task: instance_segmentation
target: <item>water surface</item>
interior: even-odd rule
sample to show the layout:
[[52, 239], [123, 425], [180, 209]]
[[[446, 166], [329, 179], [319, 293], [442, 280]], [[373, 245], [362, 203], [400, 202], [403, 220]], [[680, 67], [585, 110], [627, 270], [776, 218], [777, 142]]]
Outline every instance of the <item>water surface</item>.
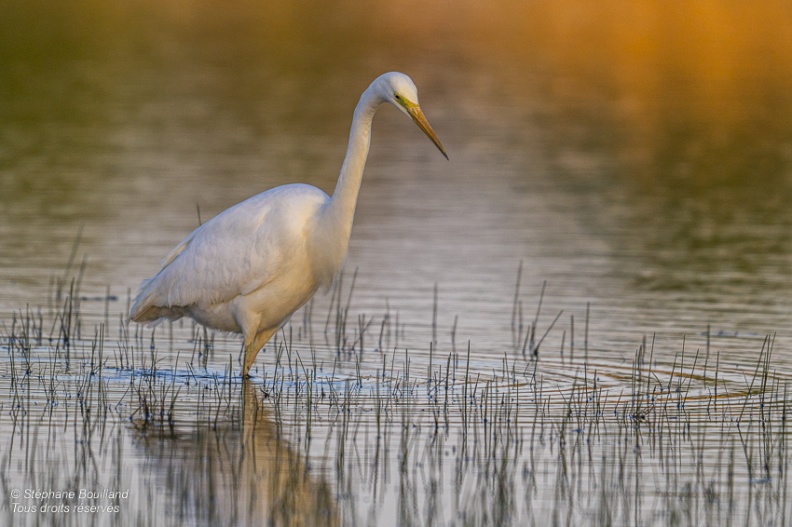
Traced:
[[[347, 288], [356, 274], [349, 326], [372, 324], [363, 348], [396, 353], [409, 346], [412, 360], [427, 368], [431, 349], [435, 359], [470, 349], [483, 370], [522, 349], [524, 331], [538, 314], [540, 337], [559, 316], [540, 349], [540, 367], [549, 378], [564, 377], [570, 358], [584, 358], [601, 372], [628, 367], [647, 337], [660, 372], [671, 368], [682, 351], [718, 354], [723, 373], [755, 368], [765, 335], [774, 334], [772, 370], [783, 381], [792, 369], [791, 292], [792, 102], [792, 11], [779, 1], [742, 6], [721, 2], [674, 6], [652, 1], [589, 6], [574, 1], [528, 6], [505, 1], [485, 10], [471, 2], [445, 7], [340, 4], [333, 12], [310, 2], [258, 6], [251, 2], [221, 11], [206, 1], [118, 6], [79, 0], [56, 8], [44, 2], [13, 2], [0, 32], [0, 59], [6, 70], [0, 83], [0, 326], [9, 337], [14, 314], [53, 308], [58, 280], [78, 277], [83, 338], [95, 337], [93, 324], [108, 321], [108, 339], [119, 338], [118, 323], [140, 281], [158, 271], [158, 260], [199, 223], [249, 196], [279, 184], [302, 181], [331, 192], [342, 161], [352, 110], [366, 84], [385, 70], [402, 70], [418, 83], [423, 109], [449, 152], [448, 162], [398, 113], [387, 107], [375, 119], [372, 147], [358, 205], [344, 279]], [[314, 333], [303, 349], [325, 350], [324, 365], [332, 364], [334, 351], [322, 331], [331, 296], [318, 297], [311, 312], [295, 315], [293, 332]], [[221, 376], [240, 346], [235, 338], [218, 335], [209, 370]], [[180, 359], [164, 350], [161, 359], [177, 369], [194, 344], [177, 336]], [[514, 297], [518, 276], [522, 327], [516, 330]], [[157, 458], [163, 447], [137, 450], [140, 459]], [[272, 353], [258, 358], [259, 373], [272, 364]], [[625, 381], [616, 375], [612, 389], [621, 390]], [[380, 339], [384, 319], [392, 329]], [[373, 375], [381, 360], [367, 364]], [[566, 382], [586, 376], [578, 370]]]

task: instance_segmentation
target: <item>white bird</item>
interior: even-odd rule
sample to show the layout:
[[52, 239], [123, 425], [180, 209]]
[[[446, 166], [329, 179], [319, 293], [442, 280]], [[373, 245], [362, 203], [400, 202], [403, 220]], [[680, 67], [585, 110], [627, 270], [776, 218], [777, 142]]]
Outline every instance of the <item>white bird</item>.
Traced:
[[402, 73], [392, 72], [381, 75], [364, 91], [355, 109], [345, 158], [332, 198], [316, 187], [305, 184], [283, 185], [256, 195], [224, 211], [192, 232], [161, 261], [162, 269], [152, 278], [144, 280], [130, 312], [131, 321], [154, 325], [166, 319], [176, 320], [186, 315], [211, 329], [242, 334], [244, 339], [244, 357], [242, 376], [247, 377], [256, 356], [276, 331], [321, 288], [330, 287], [346, 256], [360, 186], [369, 148], [372, 122], [375, 112], [385, 101], [392, 104], [411, 118], [447, 159], [446, 153], [419, 106], [416, 87], [410, 78]]

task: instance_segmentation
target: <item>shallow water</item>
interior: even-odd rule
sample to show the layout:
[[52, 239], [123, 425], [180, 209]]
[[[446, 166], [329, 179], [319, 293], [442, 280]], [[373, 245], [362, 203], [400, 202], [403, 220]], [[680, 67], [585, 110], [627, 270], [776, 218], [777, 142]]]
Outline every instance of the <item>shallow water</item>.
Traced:
[[232, 341], [202, 342], [203, 333], [188, 325], [170, 327], [158, 337], [136, 330], [114, 339], [47, 339], [34, 319], [5, 342], [6, 359], [0, 363], [0, 384], [5, 394], [2, 423], [8, 439], [2, 459], [7, 524], [165, 524], [267, 523], [279, 525], [420, 524], [543, 524], [549, 521], [575, 524], [595, 517], [597, 524], [639, 525], [756, 523], [762, 525], [783, 524], [788, 516], [788, 437], [785, 408], [789, 401], [788, 376], [772, 367], [774, 341], [754, 342], [761, 360], [734, 364], [724, 358], [732, 337], [690, 338], [697, 351], [665, 359], [646, 346], [630, 360], [536, 358], [512, 352], [497, 360], [488, 350], [445, 353], [429, 350], [381, 352], [361, 345], [352, 332], [345, 336], [358, 347], [335, 348], [294, 335], [272, 347], [257, 378], [246, 383], [228, 372], [236, 367]]
[[[379, 73], [396, 68], [411, 75], [419, 87], [423, 109], [450, 154], [446, 162], [414, 127], [388, 108], [377, 116], [344, 277], [344, 296], [356, 278], [344, 335], [366, 359], [347, 358], [338, 365], [340, 379], [376, 379], [385, 359], [404, 372], [404, 348], [412, 371], [434, 371], [452, 357], [463, 365], [470, 345], [470, 370], [492, 379], [505, 358], [535, 369], [551, 399], [542, 415], [552, 420], [584, 380], [594, 375], [609, 402], [633, 391], [635, 355], [645, 344], [654, 377], [676, 381], [682, 364], [702, 380], [684, 390], [698, 414], [732, 393], [735, 407], [744, 404], [767, 335], [773, 335], [771, 371], [780, 400], [792, 369], [791, 286], [792, 98], [791, 10], [776, 1], [743, 7], [716, 1], [690, 8], [650, 1], [600, 8], [572, 1], [526, 7], [505, 0], [485, 13], [473, 2], [454, 9], [416, 4], [403, 11], [383, 4], [362, 11], [349, 1], [332, 14], [309, 3], [244, 4], [223, 13], [205, 2], [116, 6], [80, 0], [67, 8], [36, 2], [12, 3], [0, 34], [0, 61], [8, 66], [0, 84], [0, 329], [10, 351], [28, 310], [46, 320], [41, 333], [57, 338], [61, 309], [72, 279], [79, 288], [79, 336], [89, 357], [99, 323], [105, 322], [103, 384], [113, 403], [112, 433], [117, 458], [102, 441], [94, 472], [101, 483], [113, 472], [112, 459], [127, 459], [132, 488], [182, 488], [163, 472], [181, 473], [190, 462], [190, 444], [208, 448], [216, 443], [183, 439], [203, 432], [185, 424], [208, 421], [187, 410], [177, 421], [186, 429], [178, 442], [140, 439], [126, 421], [140, 404], [127, 387], [145, 377], [149, 331], [130, 327], [137, 346], [125, 352], [122, 318], [140, 281], [156, 272], [158, 259], [200, 222], [253, 194], [279, 184], [302, 180], [331, 192], [341, 163], [352, 110], [361, 91]], [[174, 385], [188, 405], [204, 402], [189, 384], [228, 385], [227, 368], [237, 369], [238, 339], [217, 334], [199, 369], [193, 328], [187, 324], [156, 332], [162, 386]], [[306, 455], [307, 489], [325, 488], [338, 499], [374, 482], [339, 476], [337, 442], [300, 447], [300, 412], [265, 421], [296, 424], [267, 432]], [[325, 372], [337, 370], [331, 294], [294, 316], [290, 331], [303, 362], [314, 352]], [[220, 509], [200, 509], [201, 500], [168, 502], [153, 491], [151, 497], [137, 493], [124, 518], [132, 524], [184, 506], [184, 517], [209, 522]], [[45, 375], [50, 362], [70, 398], [98, 380], [81, 369], [60, 372], [62, 358], [43, 342], [30, 353]], [[386, 519], [399, 501], [391, 493], [363, 494], [380, 507], [331, 506], [341, 523]], [[245, 429], [232, 407], [243, 399], [235, 387], [224, 419], [239, 444]], [[32, 476], [25, 455], [5, 453], [27, 486], [51, 475]], [[256, 361], [260, 388], [273, 376], [273, 347]], [[360, 400], [359, 433], [372, 432], [370, 400]], [[454, 499], [439, 491], [440, 521], [451, 522]], [[528, 331], [536, 321], [539, 363], [530, 362]], [[2, 431], [21, 434], [8, 415], [14, 397], [4, 400]], [[80, 452], [66, 441], [62, 462], [77, 466]], [[219, 466], [199, 466], [201, 479], [224, 474]], [[717, 456], [703, 441], [691, 456]], [[556, 456], [542, 460], [555, 482]], [[332, 426], [323, 423], [316, 436], [333, 435]], [[411, 445], [427, 441], [426, 423]], [[739, 480], [736, 491], [751, 490], [751, 481]], [[560, 496], [543, 498], [555, 511]], [[543, 518], [541, 506], [523, 517]], [[57, 413], [67, 429], [77, 422]], [[46, 406], [46, 394], [28, 396]], [[397, 463], [396, 446], [386, 456]], [[357, 391], [370, 394], [377, 382]]]

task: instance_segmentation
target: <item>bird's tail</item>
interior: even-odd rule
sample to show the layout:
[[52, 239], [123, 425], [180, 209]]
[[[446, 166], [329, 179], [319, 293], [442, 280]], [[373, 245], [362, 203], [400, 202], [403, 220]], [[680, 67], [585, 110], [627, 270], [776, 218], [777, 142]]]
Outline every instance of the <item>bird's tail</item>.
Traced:
[[141, 285], [140, 290], [130, 310], [130, 320], [139, 323], [155, 326], [166, 319], [177, 320], [183, 317], [186, 313], [183, 307], [177, 306], [164, 306], [158, 305], [154, 295], [149, 290], [149, 286], [154, 278], [143, 281]]

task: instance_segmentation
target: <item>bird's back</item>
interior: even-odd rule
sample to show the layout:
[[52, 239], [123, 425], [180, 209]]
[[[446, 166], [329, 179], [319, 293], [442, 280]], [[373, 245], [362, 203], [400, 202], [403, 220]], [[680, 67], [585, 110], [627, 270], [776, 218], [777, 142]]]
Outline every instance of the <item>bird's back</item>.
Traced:
[[294, 184], [280, 186], [252, 197], [224, 211], [192, 232], [162, 260], [163, 267], [157, 275], [143, 282], [130, 314], [133, 321], [140, 322], [156, 322], [163, 318], [176, 319], [190, 313], [191, 306], [210, 306], [223, 304], [240, 295], [248, 294], [264, 286], [305, 252], [306, 230], [312, 218], [330, 200], [325, 193], [310, 185]]

